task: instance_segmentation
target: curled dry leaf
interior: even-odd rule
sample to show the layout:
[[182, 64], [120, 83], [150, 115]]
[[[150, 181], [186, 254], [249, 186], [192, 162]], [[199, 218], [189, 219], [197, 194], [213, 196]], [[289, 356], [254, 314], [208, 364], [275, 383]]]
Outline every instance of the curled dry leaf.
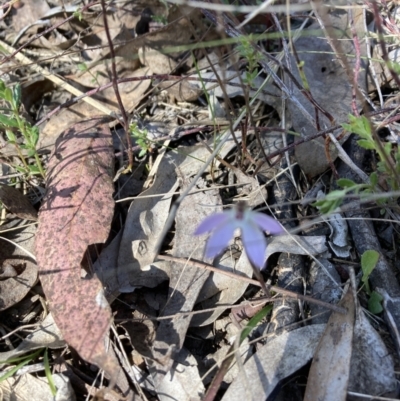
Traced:
[[0, 186], [0, 200], [10, 212], [14, 214], [23, 219], [32, 220], [37, 220], [37, 212], [27, 198], [16, 188], [5, 185]]
[[36, 283], [38, 279], [38, 269], [35, 260], [26, 256], [33, 252], [33, 243], [36, 230], [36, 226], [32, 225], [19, 230], [17, 235], [12, 232], [4, 232], [1, 237], [0, 242], [0, 311], [1, 311], [13, 306], [24, 298]]
[[94, 276], [81, 277], [82, 271], [81, 264], [88, 245], [106, 242], [114, 210], [113, 198], [112, 167], [113, 159], [110, 129], [105, 125], [101, 125], [102, 121], [95, 118], [75, 125], [61, 134], [57, 141], [48, 166], [47, 191], [39, 215], [39, 227], [36, 239], [36, 253], [41, 282], [55, 320], [67, 343], [74, 347], [82, 358], [112, 373], [113, 366], [106, 355], [104, 340], [111, 321], [111, 310], [104, 296], [101, 282]]

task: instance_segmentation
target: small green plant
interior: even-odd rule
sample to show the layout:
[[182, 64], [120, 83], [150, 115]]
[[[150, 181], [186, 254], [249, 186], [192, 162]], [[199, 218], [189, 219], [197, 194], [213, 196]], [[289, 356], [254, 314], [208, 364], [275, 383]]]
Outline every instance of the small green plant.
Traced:
[[168, 24], [168, 20], [167, 17], [160, 15], [152, 15], [151, 17], [153, 21], [159, 23], [163, 25], [167, 25]]
[[50, 366], [48, 356], [48, 349], [40, 348], [33, 353], [13, 358], [8, 359], [0, 362], [2, 364], [16, 365], [1, 376], [0, 377], [0, 382], [4, 381], [11, 377], [19, 370], [24, 366], [32, 362], [37, 358], [38, 358], [44, 349], [44, 358], [43, 360], [44, 364], [45, 372], [49, 385], [51, 391], [54, 397], [56, 395], [57, 391], [50, 369]]
[[18, 364], [9, 370], [1, 376], [0, 377], [0, 382], [6, 380], [11, 377], [20, 369], [37, 358], [43, 350], [44, 349], [40, 349], [30, 354], [8, 359], [8, 360], [0, 362], [2, 364]]
[[398, 179], [400, 174], [400, 150], [398, 146], [397, 149], [394, 153], [394, 160], [392, 156], [392, 144], [388, 142], [384, 144], [377, 143], [372, 133], [372, 128], [368, 120], [365, 116], [357, 117], [349, 115], [349, 124], [342, 124], [343, 128], [360, 136], [360, 138], [357, 142], [360, 146], [366, 149], [373, 150], [378, 154], [379, 158], [377, 165], [377, 171], [371, 174], [377, 177], [370, 177], [371, 183], [377, 184], [378, 180], [377, 173], [384, 176], [391, 190], [396, 191], [400, 188]]
[[369, 177], [369, 183], [362, 184], [358, 184], [349, 179], [339, 179], [336, 184], [343, 189], [331, 191], [325, 198], [314, 203], [320, 209], [322, 213], [330, 213], [340, 206], [345, 197], [350, 193], [357, 195], [365, 199], [372, 193], [379, 193], [383, 195], [376, 203], [383, 206], [389, 197], [383, 193], [378, 184], [379, 178], [384, 179], [387, 184], [389, 191], [398, 191], [400, 188], [399, 176], [400, 178], [400, 148], [393, 150], [391, 143], [379, 144], [375, 139], [372, 132], [372, 128], [368, 120], [365, 116], [357, 117], [349, 114], [349, 123], [342, 124], [343, 128], [348, 131], [357, 134], [360, 138], [357, 142], [360, 146], [366, 149], [375, 151], [378, 156], [377, 170], [371, 173]]
[[152, 142], [148, 138], [148, 133], [146, 129], [140, 129], [137, 125], [136, 123], [132, 123], [129, 127], [132, 136], [135, 140], [136, 144], [141, 148], [140, 152], [138, 156], [143, 157], [149, 150], [150, 152]]
[[[8, 142], [14, 146], [23, 165], [14, 165], [14, 168], [20, 172], [29, 175], [35, 175], [40, 174], [43, 178], [45, 174], [40, 158], [36, 150], [39, 135], [39, 131], [37, 127], [33, 126], [20, 114], [21, 98], [21, 86], [18, 84], [11, 88], [6, 87], [4, 82], [0, 79], [0, 98], [5, 102], [6, 106], [0, 116], [0, 126], [5, 132]], [[34, 157], [36, 164], [30, 164], [28, 159]], [[18, 139], [16, 133], [22, 134], [22, 144]], [[23, 155], [25, 149], [27, 152], [27, 156]]]
[[75, 18], [76, 18], [80, 21], [82, 21], [83, 17], [82, 9], [78, 8], [73, 14]]
[[261, 56], [258, 52], [257, 53], [251, 43], [255, 39], [251, 37], [241, 37], [238, 47], [239, 53], [248, 61], [247, 70], [245, 76], [244, 83], [251, 86], [258, 73], [257, 67], [260, 60]]
[[90, 74], [92, 77], [92, 78], [91, 82], [99, 86], [101, 86], [97, 78], [99, 73], [100, 72], [96, 72], [96, 74], [93, 74], [88, 67], [86, 63], [81, 63], [77, 65], [78, 70], [82, 72], [86, 72]]
[[361, 266], [363, 274], [361, 279], [365, 291], [369, 297], [368, 304], [368, 309], [371, 313], [376, 314], [381, 313], [383, 309], [381, 304], [382, 300], [382, 296], [375, 291], [371, 291], [369, 284], [369, 278], [371, 274], [375, 268], [378, 262], [379, 258], [379, 253], [374, 250], [366, 250], [361, 257]]

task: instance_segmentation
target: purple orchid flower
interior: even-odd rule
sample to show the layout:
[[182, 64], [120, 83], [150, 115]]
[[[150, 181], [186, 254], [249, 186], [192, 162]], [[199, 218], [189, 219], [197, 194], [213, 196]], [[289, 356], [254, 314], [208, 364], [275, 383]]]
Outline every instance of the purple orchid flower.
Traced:
[[240, 202], [234, 207], [224, 212], [212, 214], [204, 219], [197, 228], [193, 234], [200, 235], [207, 233], [212, 232], [206, 246], [205, 256], [208, 258], [214, 258], [226, 248], [234, 234], [234, 230], [240, 228], [244, 247], [247, 255], [251, 263], [259, 269], [263, 268], [267, 244], [264, 233], [266, 231], [271, 234], [280, 234], [284, 232], [281, 224], [274, 219], [262, 213], [256, 212], [246, 207], [245, 202]]

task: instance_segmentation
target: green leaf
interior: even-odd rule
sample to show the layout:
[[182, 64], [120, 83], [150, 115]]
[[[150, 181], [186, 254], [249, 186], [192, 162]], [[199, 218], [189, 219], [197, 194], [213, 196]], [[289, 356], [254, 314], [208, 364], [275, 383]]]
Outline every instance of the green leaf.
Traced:
[[30, 127], [29, 133], [30, 133], [31, 140], [33, 145], [36, 146], [37, 143], [39, 138], [39, 131], [38, 127], [34, 126], [35, 127]]
[[371, 186], [375, 187], [378, 183], [378, 176], [376, 171], [375, 171], [371, 173], [369, 179], [370, 177]]
[[36, 152], [36, 150], [34, 149], [29, 149], [27, 155], [28, 157], [32, 157], [35, 156]]
[[0, 94], [3, 95], [6, 88], [6, 86], [3, 80], [0, 80]]
[[21, 101], [21, 87], [19, 83], [17, 83], [12, 89], [12, 100], [14, 108], [17, 109], [20, 107]]
[[353, 181], [349, 179], [345, 178], [341, 178], [337, 180], [337, 185], [338, 185], [343, 188], [350, 188], [358, 185]]
[[78, 70], [79, 70], [83, 72], [87, 71], [88, 69], [88, 68], [86, 64], [87, 63], [81, 63], [77, 65]]
[[11, 141], [12, 143], [16, 143], [16, 137], [14, 133], [10, 130], [5, 130], [8, 141]]
[[250, 333], [259, 323], [272, 309], [272, 305], [267, 305], [260, 311], [254, 315], [243, 329], [240, 335], [240, 342], [241, 344], [244, 340]]
[[10, 118], [2, 114], [0, 114], [0, 124], [4, 125], [6, 127], [12, 127], [19, 128], [19, 126], [17, 120], [13, 118]]
[[379, 254], [377, 251], [373, 250], [366, 250], [361, 257], [361, 265], [363, 273], [363, 280], [364, 282], [364, 277], [369, 278], [369, 276], [375, 268], [379, 258]]
[[144, 156], [145, 154], [146, 156], [147, 150], [146, 149], [142, 149], [139, 154], [138, 157], [140, 158]]
[[51, 391], [53, 396], [55, 396], [57, 392], [57, 391], [52, 374], [51, 373], [49, 361], [48, 356], [48, 348], [46, 348], [44, 355], [44, 364], [45, 372], [49, 385]]
[[368, 280], [370, 275], [376, 266], [377, 263], [379, 258], [379, 254], [377, 251], [373, 250], [366, 250], [361, 257], [361, 267], [363, 272], [362, 281], [364, 283], [366, 292], [369, 294], [371, 293]]
[[82, 21], [83, 17], [82, 11], [83, 10], [79, 9], [77, 10], [73, 13], [74, 17], [78, 19], [80, 21]]
[[383, 301], [383, 297], [378, 293], [375, 291], [373, 291], [368, 301], [368, 309], [371, 313], [376, 314], [378, 314], [382, 312], [383, 310], [381, 303]]
[[27, 171], [24, 167], [15, 165], [13, 167], [19, 172], [25, 174], [27, 173]]
[[350, 124], [342, 124], [342, 127], [349, 132], [352, 132], [357, 134], [363, 138], [368, 139], [372, 138], [371, 128], [368, 119], [364, 116], [357, 117], [350, 114], [348, 117], [349, 117]]
[[[1, 382], [7, 379], [12, 376], [20, 369], [27, 364], [35, 359], [42, 351], [42, 349], [40, 349], [35, 352], [34, 353], [27, 356], [17, 365], [13, 368], [8, 371], [3, 375], [0, 378], [0, 382]], [[11, 363], [9, 359], [4, 363]]]
[[40, 174], [40, 172], [39, 168], [35, 165], [29, 165], [29, 169], [31, 174]]
[[11, 105], [13, 102], [13, 95], [11, 89], [7, 87], [4, 91], [4, 96], [5, 100], [9, 102]]
[[365, 149], [371, 150], [375, 150], [376, 148], [375, 143], [373, 141], [366, 139], [359, 139], [361, 140], [357, 140], [358, 145]]

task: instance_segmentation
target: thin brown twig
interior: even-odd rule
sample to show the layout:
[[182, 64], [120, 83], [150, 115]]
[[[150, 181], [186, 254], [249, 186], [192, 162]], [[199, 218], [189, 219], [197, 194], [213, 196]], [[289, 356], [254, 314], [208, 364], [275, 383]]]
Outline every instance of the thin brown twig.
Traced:
[[107, 38], [110, 52], [111, 60], [112, 84], [116, 97], [123, 121], [123, 127], [125, 131], [125, 134], [128, 151], [128, 161], [129, 159], [128, 171], [131, 171], [133, 164], [133, 153], [130, 149], [130, 145], [129, 126], [127, 114], [125, 109], [119, 92], [117, 78], [117, 73], [115, 61], [115, 53], [114, 48], [110, 34], [107, 17], [107, 13], [106, 9], [105, 0], [101, 0], [101, 4], [103, 15], [103, 19], [105, 31]]
[[[92, 89], [79, 96], [77, 96], [66, 102], [58, 106], [35, 123], [35, 126], [39, 126], [51, 118], [51, 117], [62, 109], [69, 107], [85, 97], [92, 96], [105, 90], [113, 86], [112, 82], [108, 83], [100, 86], [100, 87]], [[200, 79], [199, 77], [187, 77], [177, 76], [166, 74], [159, 74], [157, 75], [145, 75], [138, 77], [134, 77], [117, 79], [117, 84], [120, 84], [128, 82], [132, 82], [148, 80], [178, 80], [199, 81]], [[204, 82], [216, 83], [219, 82], [215, 79], [201, 78]], [[239, 84], [228, 82], [224, 84], [241, 87]], [[266, 91], [262, 91], [262, 93], [271, 94]]]
[[[205, 269], [210, 271], [214, 273], [225, 275], [229, 277], [244, 281], [257, 286], [261, 287], [259, 280], [254, 280], [248, 277], [239, 275], [234, 273], [222, 270], [210, 265], [203, 262], [196, 261], [196, 260], [174, 257], [166, 255], [158, 255], [157, 258], [163, 260], [171, 261], [179, 263], [186, 264], [191, 266]], [[305, 295], [300, 294], [275, 286], [269, 286], [270, 291], [275, 292], [288, 297], [307, 302], [316, 304], [339, 313], [345, 314], [347, 313], [346, 309], [338, 306], [321, 301]]]
[[389, 58], [384, 39], [384, 35], [381, 16], [379, 12], [378, 7], [376, 0], [373, 0], [372, 3], [373, 9], [374, 19], [378, 33], [378, 39], [381, 49], [382, 53], [382, 57], [386, 64], [391, 74], [393, 79], [396, 83], [399, 89], [400, 87], [400, 79], [398, 75], [392, 67], [391, 62]]
[[354, 19], [354, 14], [352, 9], [349, 9], [350, 22], [350, 27], [353, 38], [353, 42], [355, 51], [355, 56], [354, 74], [352, 92], [352, 110], [354, 115], [358, 117], [359, 113], [357, 106], [357, 93], [356, 89], [358, 86], [358, 79], [361, 66], [361, 57], [360, 44], [358, 36], [355, 28]]

